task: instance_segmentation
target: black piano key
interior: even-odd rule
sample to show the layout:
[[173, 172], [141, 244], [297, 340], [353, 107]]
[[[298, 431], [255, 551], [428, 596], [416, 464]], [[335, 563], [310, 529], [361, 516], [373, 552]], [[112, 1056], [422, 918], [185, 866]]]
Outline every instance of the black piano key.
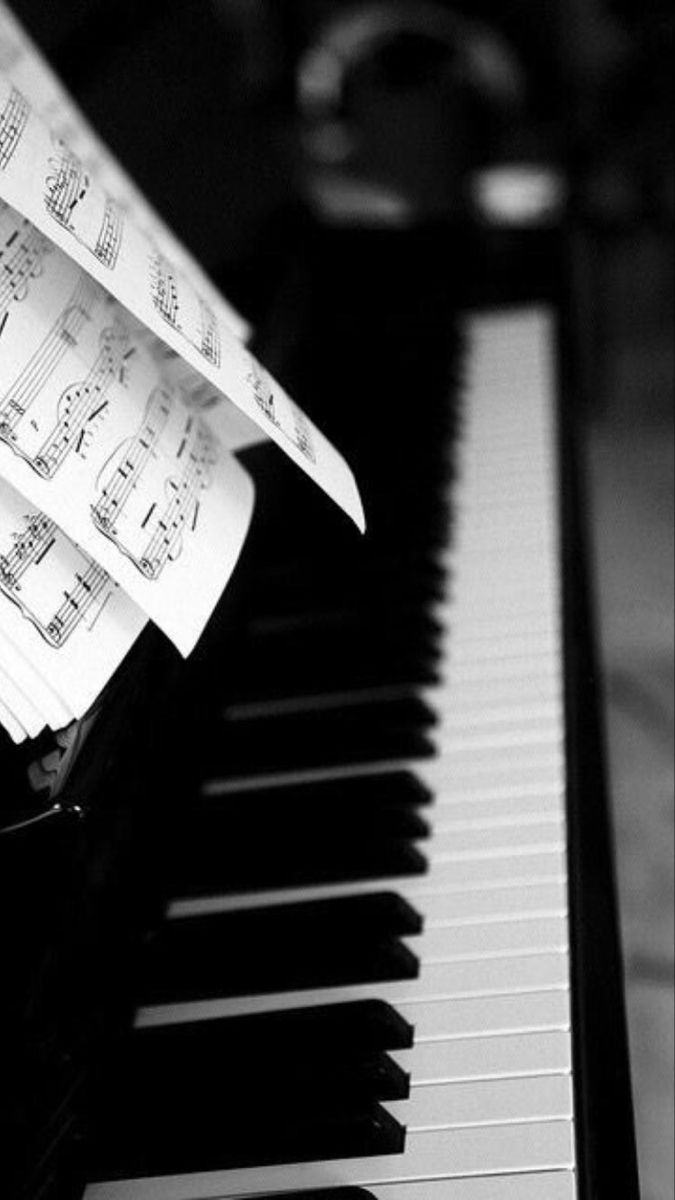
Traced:
[[222, 733], [205, 752], [204, 777], [235, 777], [303, 768], [346, 765], [372, 761], [402, 758], [429, 758], [435, 753], [433, 743], [427, 735], [435, 723], [437, 717], [421, 699], [411, 696], [389, 701], [377, 701], [355, 708], [351, 706], [325, 711], [318, 709], [296, 713], [281, 713], [258, 719], [238, 721], [230, 726], [224, 723]]
[[281, 812], [295, 809], [296, 805], [320, 813], [350, 806], [362, 812], [372, 804], [382, 808], [388, 804], [398, 808], [429, 806], [434, 798], [429, 788], [412, 771], [392, 770], [350, 776], [317, 780], [229, 792], [226, 800], [220, 804], [251, 804], [260, 802], [267, 812], [277, 807]]
[[202, 1022], [135, 1029], [128, 1033], [113, 1053], [113, 1063], [122, 1055], [169, 1063], [179, 1060], [197, 1060], [206, 1056], [210, 1061], [226, 1063], [245, 1046], [257, 1059], [278, 1055], [288, 1047], [289, 1054], [319, 1057], [329, 1052], [334, 1056], [351, 1056], [385, 1051], [411, 1049], [415, 1031], [402, 1015], [385, 1002], [375, 1000]]
[[399, 979], [414, 978], [419, 970], [415, 955], [396, 939], [421, 930], [418, 916], [406, 905], [375, 897], [377, 904], [364, 903], [374, 897], [349, 900], [165, 922], [143, 946], [140, 991], [140, 1000], [147, 1004], [213, 997], [295, 990]]
[[[180, 896], [215, 893], [230, 888], [248, 870], [257, 876], [285, 874], [308, 863], [336, 871], [367, 858], [372, 860], [379, 844], [384, 850], [389, 844], [422, 842], [429, 837], [429, 827], [417, 808], [409, 804], [363, 803], [360, 793], [356, 802], [350, 797], [348, 786], [336, 790], [334, 803], [328, 804], [328, 793], [316, 796], [311, 788], [279, 790], [264, 803], [255, 792], [213, 801], [197, 800], [191, 806], [190, 819], [179, 822], [168, 872], [168, 887], [171, 895]], [[260, 829], [265, 831], [265, 844], [258, 850]], [[247, 848], [254, 848], [255, 852], [247, 855]]]
[[422, 852], [410, 841], [400, 838], [367, 838], [363, 837], [315, 838], [304, 835], [293, 843], [257, 843], [255, 848], [225, 844], [220, 851], [215, 846], [204, 860], [202, 871], [195, 859], [176, 865], [174, 874], [169, 870], [168, 884], [174, 897], [184, 897], [308, 886], [317, 884], [414, 877], [424, 875], [428, 870], [428, 861]]
[[115, 1047], [114, 1057], [100, 1070], [96, 1089], [108, 1104], [112, 1095], [133, 1092], [135, 1104], [158, 1109], [170, 1095], [190, 1096], [203, 1090], [215, 1095], [227, 1078], [228, 1094], [240, 1108], [254, 1108], [263, 1090], [268, 1097], [282, 1096], [284, 1104], [300, 1108], [308, 1096], [319, 1092], [328, 1096], [332, 1105], [340, 1098], [345, 1105], [381, 1101], [405, 1100], [409, 1097], [410, 1083], [408, 1075], [386, 1052], [344, 1047], [330, 1043], [320, 1046], [303, 1039], [272, 1042], [268, 1037], [262, 1045], [247, 1037], [236, 1042], [232, 1035], [207, 1028], [205, 1037], [186, 1037], [180, 1027], [171, 1030], [161, 1039], [148, 1037], [146, 1031], [136, 1031]]
[[283, 1092], [267, 1097], [262, 1089], [250, 1110], [233, 1098], [227, 1102], [227, 1077], [213, 1094], [200, 1091], [187, 1098], [176, 1093], [160, 1098], [161, 1104], [138, 1106], [130, 1092], [116, 1107], [104, 1106], [92, 1118], [88, 1142], [88, 1174], [91, 1181], [138, 1178], [291, 1163], [402, 1154], [405, 1147], [405, 1131], [379, 1104], [349, 1105], [340, 1100], [332, 1104], [321, 1091], [307, 1097], [299, 1108], [285, 1101]]

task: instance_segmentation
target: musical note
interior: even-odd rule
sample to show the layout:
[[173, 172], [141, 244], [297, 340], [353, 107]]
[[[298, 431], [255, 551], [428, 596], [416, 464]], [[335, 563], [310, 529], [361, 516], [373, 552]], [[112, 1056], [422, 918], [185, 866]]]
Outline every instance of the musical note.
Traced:
[[11, 546], [0, 553], [0, 592], [15, 604], [48, 645], [55, 649], [63, 648], [79, 626], [92, 628], [116, 587], [108, 574], [75, 546], [44, 513], [34, 512], [26, 518], [24, 527], [13, 535]]
[[0, 113], [0, 170], [5, 170], [17, 149], [19, 145], [30, 114], [30, 107], [27, 101], [16, 88], [12, 87], [5, 105]]
[[[35, 418], [36, 407], [43, 398], [50, 407], [53, 403], [49, 387], [50, 381], [68, 351], [78, 346], [82, 332], [91, 320], [104, 294], [99, 286], [82, 273], [65, 307], [14, 383], [0, 401], [0, 442], [4, 442], [18, 455], [40, 469], [35, 460], [42, 457], [44, 448], [41, 442], [35, 447], [35, 433], [39, 434], [40, 424]], [[112, 359], [117, 360], [112, 348], [115, 342], [114, 337], [111, 343], [105, 343], [85, 383], [89, 386], [100, 386], [113, 370]], [[72, 406], [74, 398], [63, 395], [60, 404], [62, 408]]]
[[149, 461], [155, 454], [173, 407], [173, 399], [166, 390], [158, 388], [151, 395], [147, 405], [142, 425], [135, 437], [117, 451], [113, 457], [117, 464], [111, 476], [101, 490], [99, 498], [92, 510], [92, 517], [97, 528], [112, 540], [116, 540], [118, 535], [117, 523], [138, 484]]
[[0, 213], [0, 335], [4, 331], [13, 302], [19, 303], [27, 298], [32, 281], [42, 274], [44, 257], [53, 249], [47, 239], [28, 221], [6, 206]]
[[212, 307], [200, 296], [193, 294], [193, 307], [196, 299], [197, 313], [191, 320], [180, 299], [179, 276], [177, 269], [166, 256], [156, 251], [150, 262], [150, 285], [152, 300], [157, 311], [168, 324], [198, 350], [207, 362], [216, 367], [220, 366], [222, 354], [221, 335], [218, 318]]
[[99, 355], [85, 379], [65, 390], [59, 399], [57, 423], [34, 456], [28, 459], [38, 472], [45, 478], [52, 478], [72, 451], [82, 452], [91, 433], [93, 424], [102, 416], [107, 407], [106, 394], [114, 379], [119, 378], [124, 353], [128, 346], [128, 335], [125, 329], [112, 328], [103, 330]]
[[156, 253], [151, 259], [150, 270], [151, 293], [153, 302], [157, 311], [168, 324], [178, 332], [183, 332], [179, 320], [179, 303], [176, 276], [174, 269], [168, 259], [160, 253]]
[[92, 511], [94, 524], [136, 567], [147, 580], [158, 581], [168, 564], [177, 560], [182, 552], [186, 535], [196, 532], [199, 520], [202, 493], [211, 486], [213, 469], [218, 461], [217, 445], [209, 430], [197, 419], [190, 417], [182, 428], [182, 434], [168, 476], [164, 461], [157, 460], [152, 482], [144, 476], [175, 402], [166, 392], [157, 390], [152, 396], [141, 428], [131, 443], [120, 447], [115, 456], [116, 465], [101, 487], [99, 498]]
[[252, 389], [257, 406], [271, 424], [275, 426], [310, 462], [316, 463], [316, 454], [311, 426], [307, 417], [290, 399], [286, 398], [286, 406], [289, 410], [292, 422], [292, 430], [286, 428], [279, 414], [271, 378], [262, 366], [251, 357], [251, 369], [247, 377]]
[[58, 138], [55, 143], [57, 153], [50, 158], [51, 173], [46, 179], [45, 206], [51, 216], [93, 254], [102, 265], [112, 270], [116, 266], [122, 242], [124, 226], [124, 216], [121, 206], [108, 195], [103, 195], [103, 212], [98, 223], [94, 221], [96, 233], [92, 238], [90, 221], [85, 222], [79, 219], [79, 210], [85, 205], [92, 186], [91, 177], [80, 158]]
[[47, 210], [56, 221], [70, 232], [74, 232], [73, 216], [78, 205], [84, 201], [91, 185], [91, 180], [79, 158], [62, 142], [57, 142], [58, 153], [50, 158], [50, 165], [54, 173], [47, 177], [46, 186], [45, 203]]
[[119, 255], [122, 239], [124, 220], [121, 208], [111, 198], [107, 196], [102, 225], [93, 251], [97, 259], [105, 266], [110, 269], [114, 269]]
[[221, 337], [217, 318], [213, 310], [201, 297], [199, 301], [200, 311], [201, 335], [201, 343], [198, 347], [206, 360], [216, 367], [221, 364]]

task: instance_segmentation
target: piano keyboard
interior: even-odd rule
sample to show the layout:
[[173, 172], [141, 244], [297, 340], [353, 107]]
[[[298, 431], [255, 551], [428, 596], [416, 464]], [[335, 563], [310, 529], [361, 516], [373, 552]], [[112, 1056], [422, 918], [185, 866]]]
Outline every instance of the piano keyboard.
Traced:
[[[418, 694], [437, 722], [429, 732], [434, 753], [273, 772], [215, 782], [208, 790], [210, 805], [246, 804], [252, 822], [270, 812], [308, 787], [332, 829], [331, 804], [369, 786], [382, 794], [381, 811], [400, 822], [429, 866], [422, 874], [415, 858], [382, 860], [371, 878], [358, 868], [341, 880], [333, 873], [221, 893], [177, 895], [169, 911], [173, 951], [159, 964], [166, 986], [140, 1008], [135, 1037], [158, 1038], [147, 1059], [159, 1095], [171, 1086], [173, 1065], [162, 1058], [163, 1035], [188, 1037], [175, 1077], [191, 1089], [166, 1105], [201, 1112], [199, 1074], [190, 1074], [193, 1055], [217, 1063], [216, 1041], [224, 1039], [221, 1085], [224, 1101], [234, 1072], [246, 1072], [245, 1029], [264, 1021], [274, 1062], [295, 1066], [282, 1040], [311, 1019], [319, 1030], [350, 1014], [388, 1011], [391, 1024], [382, 1037], [384, 1085], [368, 1092], [372, 1149], [329, 1155], [230, 1166], [225, 1148], [234, 1136], [216, 1112], [206, 1159], [200, 1164], [168, 1144], [167, 1168], [127, 1171], [107, 1154], [86, 1191], [86, 1200], [228, 1200], [240, 1197], [350, 1197], [377, 1200], [577, 1200], [567, 861], [565, 734], [553, 323], [547, 311], [535, 308], [470, 317], [468, 367], [452, 500], [453, 530], [441, 564], [448, 577], [447, 592], [433, 614], [442, 627], [442, 680]], [[205, 938], [218, 924], [264, 932], [260, 953], [278, 937], [288, 939], [288, 979], [281, 988], [269, 963], [252, 963], [252, 987], [219, 995], [216, 964], [209, 962], [199, 995], [186, 996], [171, 978], [176, 962], [195, 961], [193, 930]], [[347, 978], [332, 968], [317, 940], [314, 978], [292, 943], [317, 925], [330, 938], [336, 912], [350, 912], [365, 953], [347, 952]], [[245, 722], [345, 710], [345, 695], [241, 705], [230, 717]], [[284, 1088], [273, 1074], [257, 1080], [260, 1147], [285, 1106]], [[394, 955], [378, 972], [364, 922], [389, 932], [375, 942]], [[339, 1052], [325, 1069], [325, 1087], [341, 1077]], [[376, 691], [351, 697], [355, 709], [383, 698]], [[323, 1068], [297, 1063], [315, 1088]], [[328, 1050], [319, 1031], [315, 1045], [319, 1061]], [[303, 1119], [312, 1128], [312, 1113], [299, 1101]], [[176, 1137], [167, 1123], [167, 1144]]]

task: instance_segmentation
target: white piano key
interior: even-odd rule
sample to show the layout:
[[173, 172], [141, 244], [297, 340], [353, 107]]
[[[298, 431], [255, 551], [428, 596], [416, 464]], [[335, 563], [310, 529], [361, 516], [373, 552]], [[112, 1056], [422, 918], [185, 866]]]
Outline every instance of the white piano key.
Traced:
[[566, 773], [556, 771], [552, 777], [550, 771], [529, 773], [526, 780], [501, 779], [485, 782], [481, 780], [464, 780], [460, 787], [454, 783], [451, 789], [445, 777], [445, 766], [443, 760], [438, 759], [431, 763], [414, 765], [414, 774], [433, 794], [436, 808], [442, 805], [462, 805], [500, 803], [507, 805], [524, 797], [544, 798], [549, 797], [564, 797], [566, 793]]
[[436, 619], [448, 622], [449, 632], [454, 636], [467, 640], [482, 640], [487, 636], [500, 636], [504, 637], [535, 633], [562, 633], [562, 618], [558, 611], [540, 611], [536, 609], [530, 613], [505, 614], [499, 611], [498, 604], [491, 615], [476, 614], [468, 609], [457, 612], [451, 599], [438, 601], [431, 609], [432, 615]]
[[443, 724], [431, 733], [439, 753], [448, 758], [458, 757], [464, 754], [514, 749], [522, 747], [555, 747], [560, 745], [563, 737], [562, 723], [557, 719], [544, 718], [514, 720], [510, 723], [505, 722], [499, 728], [475, 726], [461, 729]]
[[572, 1069], [571, 1040], [567, 1032], [557, 1031], [500, 1037], [482, 1037], [444, 1042], [427, 1042], [407, 1051], [392, 1052], [390, 1056], [409, 1074], [416, 1087], [445, 1083], [570, 1074]]
[[565, 884], [504, 889], [497, 888], [476, 892], [448, 892], [439, 894], [408, 898], [413, 905], [424, 917], [426, 930], [453, 927], [459, 928], [498, 923], [566, 918], [568, 914], [568, 898]]
[[569, 990], [538, 993], [525, 993], [515, 996], [502, 996], [400, 1004], [398, 1011], [415, 1028], [415, 1044], [481, 1037], [506, 1036], [511, 1034], [562, 1031], [569, 1033], [571, 1026], [571, 994]]
[[414, 1084], [410, 1100], [385, 1103], [383, 1107], [411, 1133], [463, 1127], [515, 1124], [530, 1122], [572, 1119], [574, 1114], [572, 1083], [568, 1075], [516, 1079], [492, 1080], [485, 1082], [417, 1087]]
[[426, 1181], [422, 1183], [390, 1184], [377, 1185], [370, 1190], [374, 1200], [577, 1200], [577, 1184], [575, 1172], [569, 1171], [557, 1171], [544, 1174], [533, 1174], [457, 1180]]
[[455, 804], [438, 802], [428, 811], [427, 820], [436, 835], [515, 827], [521, 829], [533, 826], [556, 826], [561, 827], [565, 825], [565, 809], [560, 796], [546, 796], [540, 799], [530, 797], [520, 798], [518, 804], [510, 804], [503, 801], [471, 804], [463, 803]]
[[458, 890], [473, 888], [492, 888], [499, 885], [522, 886], [551, 882], [566, 877], [566, 855], [559, 850], [541, 853], [536, 853], [473, 856], [463, 859], [459, 857], [436, 861], [432, 860], [431, 869], [426, 879], [432, 887], [448, 884]]
[[88, 1187], [84, 1200], [215, 1200], [219, 1197], [252, 1197], [274, 1193], [347, 1186], [372, 1187], [384, 1183], [497, 1176], [513, 1173], [571, 1170], [574, 1166], [574, 1136], [571, 1122], [563, 1121], [409, 1134], [404, 1155], [250, 1169], [95, 1184]]
[[243, 912], [280, 907], [392, 892], [410, 902], [424, 917], [428, 928], [521, 919], [566, 916], [568, 909], [567, 885], [562, 882], [524, 887], [498, 888], [460, 892], [449, 889], [435, 891], [400, 880], [368, 881], [362, 883], [327, 885], [188, 899], [174, 901], [167, 912], [170, 919], [181, 919], [197, 916]]
[[537, 789], [566, 787], [566, 761], [557, 753], [532, 755], [529, 762], [523, 763], [523, 756], [503, 755], [504, 761], [500, 764], [482, 759], [474, 763], [441, 757], [426, 766], [422, 763], [416, 764], [420, 778], [438, 790], [452, 788], [458, 799], [477, 794], [503, 792], [507, 789], [523, 791], [533, 785]]
[[566, 918], [551, 918], [459, 926], [440, 926], [429, 928], [421, 935], [402, 939], [423, 964], [447, 963], [547, 953], [564, 952], [569, 949], [569, 930]]
[[552, 689], [551, 697], [536, 696], [520, 703], [511, 695], [508, 703], [501, 704], [492, 696], [483, 694], [479, 702], [472, 702], [464, 695], [456, 699], [451, 686], [444, 697], [423, 696], [439, 715], [442, 732], [454, 737], [463, 732], [480, 731], [482, 736], [488, 736], [490, 732], [501, 734], [504, 726], [516, 728], [530, 727], [534, 724], [545, 724], [560, 728], [564, 720], [564, 708], [562, 697]]
[[433, 817], [434, 827], [440, 831], [454, 827], [481, 828], [513, 822], [521, 824], [545, 822], [564, 818], [566, 813], [566, 798], [563, 788], [555, 786], [551, 788], [532, 789], [521, 794], [506, 788], [502, 794], [484, 796], [480, 793], [475, 797], [455, 796], [449, 788], [437, 795], [432, 806], [426, 811]]
[[500, 682], [506, 680], [526, 680], [543, 676], [547, 674], [558, 681], [562, 679], [562, 670], [560, 662], [552, 659], [550, 654], [545, 653], [538, 655], [528, 655], [491, 661], [455, 664], [451, 663], [448, 668], [450, 679], [458, 684], [469, 682]]
[[538, 744], [525, 744], [518, 746], [518, 754], [511, 753], [509, 746], [481, 747], [474, 749], [460, 748], [454, 752], [451, 746], [444, 746], [438, 753], [438, 761], [443, 764], [445, 774], [454, 778], [462, 778], [482, 775], [498, 771], [507, 779], [517, 778], [526, 771], [536, 768], [550, 772], [550, 778], [555, 778], [554, 773], [565, 765], [563, 735], [548, 743]]
[[401, 1185], [379, 1185], [370, 1190], [374, 1200], [577, 1200], [576, 1175], [570, 1171], [541, 1174], [515, 1175], [457, 1180], [426, 1181], [422, 1183], [409, 1183]]
[[564, 824], [560, 819], [546, 822], [509, 824], [492, 827], [465, 830], [453, 829], [442, 831], [436, 828], [432, 817], [432, 839], [429, 847], [423, 846], [425, 850], [430, 850], [429, 856], [432, 863], [456, 861], [465, 859], [511, 855], [555, 853], [564, 850], [566, 843], [566, 833]]
[[277, 1012], [380, 999], [396, 1007], [407, 1002], [460, 999], [568, 989], [570, 980], [569, 956], [563, 952], [499, 959], [428, 965], [417, 979], [393, 982], [208, 1000], [141, 1008], [137, 1015], [137, 1027], [145, 1027]]

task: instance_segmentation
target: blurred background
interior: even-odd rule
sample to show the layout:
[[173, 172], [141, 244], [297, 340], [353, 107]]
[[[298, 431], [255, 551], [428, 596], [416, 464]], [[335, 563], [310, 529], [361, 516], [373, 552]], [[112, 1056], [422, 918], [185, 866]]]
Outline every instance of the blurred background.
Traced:
[[[13, 6], [104, 137], [164, 216], [253, 322], [264, 322], [282, 283], [286, 247], [281, 233], [293, 211], [308, 207], [322, 220], [340, 224], [402, 226], [424, 219], [450, 218], [470, 207], [488, 225], [555, 223], [566, 203], [574, 205], [576, 326], [584, 371], [583, 415], [601, 639], [644, 1200], [673, 1200], [673, 271], [672, 7], [663, 0], [381, 0], [198, 0], [14, 0]], [[386, 53], [369, 53], [383, 22], [394, 30]]]

